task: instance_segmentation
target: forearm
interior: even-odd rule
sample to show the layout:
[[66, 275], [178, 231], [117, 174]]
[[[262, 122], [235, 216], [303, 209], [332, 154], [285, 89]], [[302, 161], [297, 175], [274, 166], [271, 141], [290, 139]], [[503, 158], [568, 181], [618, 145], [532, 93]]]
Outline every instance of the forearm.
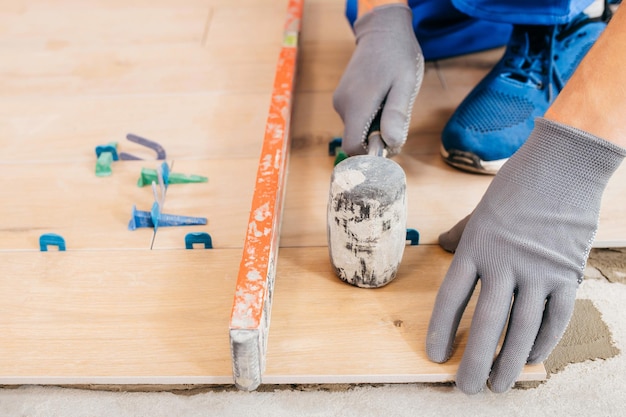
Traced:
[[364, 14], [370, 11], [374, 8], [380, 6], [390, 4], [394, 4], [398, 3], [403, 4], [407, 4], [407, 0], [358, 0], [358, 13], [357, 17], [361, 17]]
[[604, 32], [599, 38], [583, 60], [572, 77], [546, 113], [545, 118], [565, 124], [585, 131], [626, 148], [626, 124], [622, 121], [626, 112], [626, 61], [626, 11], [619, 8]]

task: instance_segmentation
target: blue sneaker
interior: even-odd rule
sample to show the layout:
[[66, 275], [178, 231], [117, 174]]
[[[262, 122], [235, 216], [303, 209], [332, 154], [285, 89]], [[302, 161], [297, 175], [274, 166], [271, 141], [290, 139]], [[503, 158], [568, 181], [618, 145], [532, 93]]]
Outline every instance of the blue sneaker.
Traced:
[[543, 115], [571, 76], [581, 60], [603, 31], [610, 16], [605, 13], [602, 18], [592, 19], [581, 13], [569, 24], [554, 26], [515, 26], [503, 57], [461, 103], [444, 128], [442, 135], [441, 154], [448, 164], [466, 171], [493, 175], [527, 139], [534, 125], [534, 119]]

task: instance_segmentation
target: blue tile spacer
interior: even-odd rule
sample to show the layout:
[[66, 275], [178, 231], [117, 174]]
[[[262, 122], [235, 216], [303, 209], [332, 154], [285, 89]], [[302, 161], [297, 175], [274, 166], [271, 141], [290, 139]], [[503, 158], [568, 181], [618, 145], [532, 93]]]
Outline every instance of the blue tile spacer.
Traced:
[[159, 203], [154, 202], [150, 211], [137, 210], [135, 205], [132, 209], [131, 218], [128, 225], [128, 230], [133, 231], [139, 228], [153, 228], [175, 226], [207, 225], [207, 218], [203, 217], [196, 217], [176, 215], [161, 213]]
[[328, 149], [329, 156], [335, 156], [336, 154], [336, 149], [342, 146], [342, 138], [340, 137], [335, 137], [329, 142]]
[[418, 245], [420, 236], [418, 231], [415, 229], [407, 229], [406, 236], [406, 240], [409, 241], [411, 246]]
[[213, 249], [211, 236], [205, 232], [190, 232], [185, 237], [185, 245], [186, 249], [193, 249], [195, 244], [203, 244], [205, 249]]
[[158, 219], [156, 224], [154, 216], [152, 218], [153, 223], [155, 223], [155, 226], [161, 227], [178, 226], [207, 225], [207, 218], [203, 217], [196, 217], [159, 213]]
[[57, 234], [53, 233], [46, 233], [41, 235], [39, 239], [40, 249], [43, 252], [48, 251], [48, 245], [57, 246], [59, 251], [66, 251], [66, 246], [65, 241], [63, 237]]
[[152, 221], [152, 217], [150, 212], [137, 210], [135, 205], [133, 205], [131, 219], [128, 226], [128, 230], [132, 231], [138, 228], [147, 228], [145, 227], [153, 228], [154, 226]]

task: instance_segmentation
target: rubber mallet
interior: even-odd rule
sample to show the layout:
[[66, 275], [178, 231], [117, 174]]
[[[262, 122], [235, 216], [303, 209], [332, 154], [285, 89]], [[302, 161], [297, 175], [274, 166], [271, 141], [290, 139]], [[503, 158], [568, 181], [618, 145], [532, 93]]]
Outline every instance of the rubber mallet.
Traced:
[[402, 168], [395, 162], [386, 158], [387, 151], [380, 133], [380, 124], [378, 116], [372, 124], [368, 138], [368, 154], [349, 157], [336, 165], [332, 173], [327, 210], [327, 226], [329, 250], [331, 262], [338, 277], [342, 280], [358, 287], [373, 288], [384, 286], [394, 279], [400, 265], [406, 243], [406, 222], [407, 212], [406, 189], [406, 177]]

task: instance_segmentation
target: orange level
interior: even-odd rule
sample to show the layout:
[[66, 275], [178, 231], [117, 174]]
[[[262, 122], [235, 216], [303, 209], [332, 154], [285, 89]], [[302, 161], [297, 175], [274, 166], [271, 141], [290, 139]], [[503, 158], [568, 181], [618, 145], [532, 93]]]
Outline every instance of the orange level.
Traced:
[[234, 298], [230, 324], [230, 341], [233, 364], [233, 374], [236, 385], [242, 389], [253, 390], [261, 383], [261, 376], [265, 368], [265, 359], [277, 258], [289, 151], [291, 113], [295, 80], [299, 33], [301, 25], [303, 0], [289, 0], [284, 30], [283, 42], [278, 61], [262, 150], [260, 157], [250, 214]]

